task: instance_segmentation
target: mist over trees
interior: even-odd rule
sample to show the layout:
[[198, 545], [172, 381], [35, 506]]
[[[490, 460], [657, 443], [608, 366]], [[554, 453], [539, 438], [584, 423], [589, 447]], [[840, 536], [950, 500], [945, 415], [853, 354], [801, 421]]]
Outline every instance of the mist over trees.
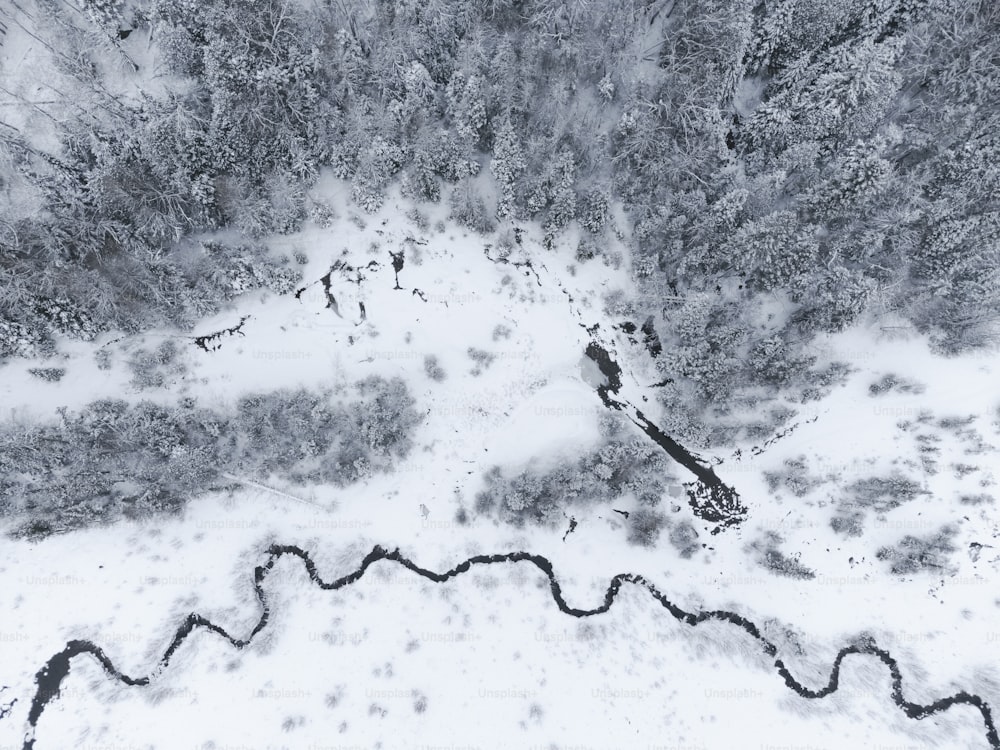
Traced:
[[[945, 354], [993, 343], [1000, 300], [1000, 107], [1000, 8], [985, 0], [568, 1], [436, 0], [431, 2], [232, 0], [85, 3], [86, 15], [57, 0], [34, 0], [35, 30], [51, 47], [52, 87], [63, 94], [44, 123], [53, 137], [43, 143], [10, 123], [0, 127], [7, 190], [0, 228], [0, 356], [28, 356], [49, 351], [53, 334], [91, 338], [101, 331], [167, 323], [186, 326], [224, 299], [245, 255], [185, 241], [198, 232], [232, 227], [252, 239], [296, 230], [311, 212], [306, 192], [324, 167], [351, 183], [352, 198], [363, 210], [378, 210], [392, 184], [415, 202], [448, 201], [455, 220], [484, 232], [529, 219], [542, 223], [549, 243], [573, 227], [583, 233], [581, 260], [602, 251], [607, 231], [619, 231], [629, 240], [640, 297], [629, 304], [644, 317], [651, 314], [667, 353], [657, 363], [676, 384], [663, 392], [664, 403], [725, 403], [754, 388], [796, 382], [812, 363], [801, 347], [815, 332], [840, 330], [867, 311], [909, 322]], [[137, 38], [147, 39], [153, 57], [134, 76], [139, 94], [113, 97], [109, 81]], [[256, 254], [248, 267], [281, 262]], [[779, 298], [792, 314], [769, 315]], [[623, 208], [627, 225], [615, 224], [613, 206]], [[31, 194], [32, 201], [10, 199], [14, 189]]]

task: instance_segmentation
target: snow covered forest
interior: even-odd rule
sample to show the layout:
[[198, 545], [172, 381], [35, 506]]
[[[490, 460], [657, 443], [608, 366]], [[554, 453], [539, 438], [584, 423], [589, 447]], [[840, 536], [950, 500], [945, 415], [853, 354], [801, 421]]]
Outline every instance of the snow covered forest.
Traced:
[[[377, 210], [392, 184], [417, 204], [446, 202], [454, 219], [486, 233], [519, 220], [539, 221], [550, 239], [576, 228], [580, 262], [608, 253], [608, 232], [627, 235], [640, 297], [620, 302], [652, 322], [676, 355], [663, 368], [681, 393], [664, 397], [719, 403], [758, 386], [795, 380], [809, 367], [801, 344], [817, 331], [840, 330], [866, 311], [929, 334], [934, 345], [949, 353], [991, 342], [998, 303], [997, 55], [999, 12], [993, 3], [953, 0], [732, 2], [299, 2], [275, 0], [129, 2], [40, 0], [4, 10], [8, 46], [21, 29], [41, 39], [50, 54], [20, 74], [8, 73], [2, 135], [5, 156], [0, 354], [17, 357], [47, 350], [56, 334], [90, 338], [107, 329], [135, 331], [162, 324], [186, 326], [217, 307], [230, 290], [283, 284], [280, 268], [246, 268], [229, 245], [186, 252], [185, 237], [229, 227], [249, 238], [296, 231], [306, 219], [325, 220], [325, 208], [306, 193], [324, 168], [351, 182], [352, 199], [366, 211]], [[775, 294], [792, 301], [792, 315], [760, 328]]]
[[[350, 746], [425, 747], [741, 747], [725, 716], [738, 715], [754, 746], [811, 747], [1000, 747], [991, 707], [1000, 701], [1000, 639], [991, 584], [1000, 583], [999, 515], [994, 502], [1000, 426], [1000, 3], [968, 0], [9, 0], [0, 6], [0, 533], [0, 606], [15, 614], [0, 636], [0, 748], [101, 747], [170, 747], [177, 722], [189, 747], [304, 747], [334, 728]], [[434, 671], [479, 675], [475, 717], [438, 732], [434, 713], [472, 710]], [[223, 699], [228, 681], [279, 695], [249, 728]], [[360, 671], [331, 685], [294, 677], [321, 641], [332, 664], [348, 661]], [[608, 681], [599, 664], [613, 664], [620, 681], [571, 698], [573, 670]], [[679, 659], [701, 695], [664, 685], [661, 671]], [[537, 570], [441, 574], [480, 554], [474, 565], [532, 564]], [[385, 651], [412, 663], [413, 690], [382, 685], [395, 675]], [[355, 594], [350, 570], [402, 565]], [[420, 624], [420, 634], [385, 634], [392, 606]], [[559, 636], [562, 616], [610, 619]], [[609, 579], [640, 588], [612, 609]], [[269, 603], [280, 599], [305, 626], [283, 621]], [[493, 594], [519, 619], [506, 630]], [[329, 631], [320, 618], [365, 620]], [[88, 600], [120, 615], [83, 615]], [[66, 603], [53, 614], [52, 580]], [[298, 579], [280, 559], [306, 563]]]

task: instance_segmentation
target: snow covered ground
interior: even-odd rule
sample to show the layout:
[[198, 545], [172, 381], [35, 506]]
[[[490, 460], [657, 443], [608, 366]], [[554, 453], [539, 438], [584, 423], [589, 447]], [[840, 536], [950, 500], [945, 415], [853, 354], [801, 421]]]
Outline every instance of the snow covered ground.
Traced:
[[[240, 335], [221, 337], [214, 352], [185, 343], [182, 372], [162, 391], [135, 391], [125, 364], [130, 352], [176, 334], [161, 332], [133, 339], [64, 344], [66, 376], [56, 385], [30, 375], [37, 362], [13, 361], [0, 370], [0, 401], [19, 419], [49, 418], [102, 397], [172, 401], [187, 394], [208, 405], [230, 402], [244, 391], [301, 385], [336, 388], [370, 374], [405, 377], [424, 417], [413, 453], [394, 472], [346, 489], [247, 483], [242, 491], [196, 498], [181, 517], [81, 531], [36, 542], [6, 540], [0, 553], [0, 705], [17, 699], [0, 725], [0, 749], [22, 746], [37, 670], [71, 639], [91, 639], [129, 676], [154, 675], [148, 688], [111, 682], [89, 656], [76, 659], [60, 694], [38, 721], [36, 748], [662, 748], [756, 748], [989, 748], [980, 712], [962, 705], [917, 721], [892, 704], [889, 672], [870, 656], [847, 657], [837, 693], [815, 701], [788, 690], [758, 643], [730, 623], [680, 624], [641, 588], [626, 585], [611, 612], [580, 620], [557, 611], [545, 578], [525, 562], [480, 568], [441, 585], [380, 561], [357, 583], [333, 593], [311, 585], [299, 561], [282, 558], [264, 584], [272, 610], [268, 627], [242, 652], [208, 631], [192, 635], [162, 672], [156, 664], [183, 618], [195, 611], [243, 638], [260, 617], [252, 576], [270, 544], [296, 544], [310, 553], [325, 581], [351, 572], [375, 544], [400, 551], [423, 567], [442, 572], [472, 555], [524, 550], [550, 559], [570, 605], [596, 608], [615, 573], [639, 573], [685, 610], [728, 609], [756, 622], [798, 681], [820, 689], [839, 649], [867, 633], [899, 661], [906, 700], [925, 704], [965, 689], [998, 706], [997, 549], [997, 510], [992, 499], [1000, 438], [997, 356], [933, 357], [921, 339], [888, 340], [873, 325], [816, 341], [818, 357], [848, 362], [856, 371], [825, 399], [797, 406], [796, 428], [755, 456], [752, 443], [719, 454], [718, 474], [737, 488], [751, 512], [744, 526], [713, 536], [700, 530], [701, 550], [687, 560], [665, 543], [649, 549], [626, 545], [621, 516], [605, 506], [579, 510], [576, 531], [508, 528], [478, 516], [459, 524], [454, 514], [471, 507], [488, 468], [560, 460], [596, 445], [601, 406], [584, 353], [594, 323], [619, 349], [625, 393], [656, 419], [649, 364], [630, 356], [602, 308], [603, 294], [630, 286], [626, 267], [574, 262], [570, 240], [546, 255], [532, 226], [504, 263], [497, 240], [467, 233], [433, 214], [425, 231], [403, 217], [407, 205], [391, 199], [380, 214], [353, 220], [345, 184], [329, 178], [317, 190], [341, 217], [331, 229], [313, 228], [268, 242], [276, 253], [303, 253], [305, 291], [297, 298], [254, 293], [198, 327], [198, 335], [229, 328], [248, 315]], [[900, 508], [866, 511], [861, 537], [836, 533], [830, 524], [858, 481], [896, 471], [918, 482], [921, 492]], [[954, 528], [954, 552], [943, 570], [895, 576], [876, 552], [908, 535], [931, 535], [946, 524]], [[780, 578], [760, 564], [750, 545], [770, 532], [781, 536], [780, 549], [814, 572], [812, 579]], [[765, 479], [802, 455], [816, 483], [799, 494]], [[868, 387], [890, 372], [920, 383], [875, 396]], [[354, 269], [330, 275], [335, 314], [319, 281], [338, 260]], [[436, 382], [424, 370], [426, 356], [435, 355], [447, 378]], [[112, 369], [98, 369], [93, 352], [102, 345], [112, 352]], [[392, 254], [404, 253], [397, 287]], [[692, 517], [681, 500], [671, 515]], [[477, 364], [469, 348], [492, 354]]]

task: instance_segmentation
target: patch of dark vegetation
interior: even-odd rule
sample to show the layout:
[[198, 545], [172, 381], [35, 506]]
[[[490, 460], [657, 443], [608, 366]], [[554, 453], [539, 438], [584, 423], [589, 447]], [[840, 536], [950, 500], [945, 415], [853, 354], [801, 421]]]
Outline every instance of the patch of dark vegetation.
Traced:
[[474, 368], [470, 371], [472, 375], [477, 376], [481, 375], [496, 359], [496, 355], [488, 351], [474, 347], [468, 347], [467, 354], [474, 364]]
[[855, 370], [848, 363], [835, 361], [823, 368], [808, 371], [805, 376], [805, 384], [802, 389], [800, 398], [803, 403], [821, 400], [830, 394], [833, 388], [846, 383], [850, 375]]
[[762, 385], [781, 387], [788, 386], [803, 379], [808, 379], [810, 370], [816, 360], [815, 356], [794, 354], [792, 346], [780, 336], [773, 336], [756, 342], [748, 349], [747, 364], [754, 381]]
[[868, 391], [870, 396], [876, 397], [891, 393], [920, 394], [924, 392], [925, 388], [922, 384], [899, 375], [889, 373], [869, 385]]
[[698, 541], [699, 535], [696, 529], [690, 521], [685, 520], [673, 525], [669, 532], [668, 537], [670, 543], [677, 551], [682, 558], [687, 559], [692, 557], [699, 550], [701, 546]]
[[790, 556], [781, 551], [780, 546], [784, 541], [782, 537], [774, 532], [768, 532], [761, 538], [756, 540], [750, 544], [750, 549], [754, 552], [757, 563], [773, 574], [785, 577], [807, 580], [815, 578], [815, 572], [799, 561], [799, 552]]
[[282, 390], [243, 396], [232, 409], [216, 410], [200, 407], [191, 398], [171, 408], [144, 401], [134, 405], [118, 400], [97, 400], [74, 415], [63, 411], [61, 423], [28, 426], [0, 424], [0, 490], [2, 515], [22, 519], [14, 536], [41, 536], [93, 525], [180, 511], [192, 496], [231, 485], [231, 477], [263, 480], [275, 475], [296, 483], [328, 483], [343, 487], [374, 473], [386, 471], [411, 449], [410, 433], [420, 418], [402, 379], [385, 380], [373, 376], [356, 383], [352, 400], [334, 401], [329, 393], [314, 393], [304, 390]]
[[898, 575], [910, 575], [920, 573], [951, 573], [955, 569], [949, 558], [958, 550], [953, 541], [957, 532], [953, 527], [945, 526], [935, 533], [927, 536], [906, 535], [894, 546], [886, 546], [879, 549], [876, 555], [878, 559], [890, 563], [891, 573]]
[[[221, 310], [225, 303], [246, 292], [263, 289], [283, 295], [293, 290], [301, 272], [288, 267], [288, 258], [276, 257], [260, 244], [227, 245], [216, 240], [185, 248], [184, 253], [160, 251], [114, 220], [98, 233], [104, 240], [83, 231], [78, 218], [65, 217], [35, 224], [21, 222], [18, 240], [9, 248], [13, 254], [0, 267], [0, 276], [16, 279], [16, 295], [0, 296], [0, 358], [46, 356], [53, 352], [56, 335], [90, 341], [101, 331], [116, 330], [132, 332], [167, 325], [189, 331], [198, 321]], [[41, 248], [48, 245], [61, 260], [58, 266], [48, 263], [32, 271], [26, 255], [18, 259], [18, 253], [40, 253], [48, 257]], [[107, 245], [129, 245], [129, 252], [106, 254]]]
[[971, 494], [962, 494], [959, 498], [960, 503], [973, 506], [990, 504], [994, 503], [994, 498], [990, 495], [986, 493], [975, 493]]
[[410, 432], [420, 419], [413, 408], [415, 403], [401, 378], [386, 380], [372, 376], [356, 383], [355, 392], [361, 398], [341, 404], [332, 404], [328, 393], [312, 393], [305, 390], [276, 392], [244, 396], [237, 401], [235, 432], [225, 443], [227, 464], [252, 476], [283, 475], [296, 482], [331, 483], [343, 486], [390, 467], [392, 458], [406, 456], [411, 448]]
[[628, 534], [627, 539], [629, 543], [645, 547], [651, 547], [655, 546], [663, 529], [667, 522], [667, 517], [662, 513], [650, 508], [642, 507], [630, 513], [627, 522]]
[[838, 533], [848, 537], [861, 537], [864, 533], [866, 516], [863, 512], [841, 509], [831, 518], [830, 525], [833, 530]]
[[16, 320], [6, 320], [0, 319], [0, 359], [5, 359], [9, 357], [18, 357], [31, 358], [39, 356], [48, 356], [54, 353], [55, 348], [51, 334], [42, 327], [32, 327]]
[[87, 310], [76, 305], [68, 298], [62, 295], [43, 295], [35, 298], [33, 302], [32, 313], [49, 325], [54, 332], [72, 338], [85, 341], [92, 341], [98, 333], [93, 318]]
[[970, 428], [968, 429], [956, 431], [956, 435], [964, 442], [963, 453], [970, 456], [982, 455], [996, 450], [995, 446], [987, 442], [977, 430]]
[[594, 237], [585, 233], [579, 238], [574, 257], [577, 262], [582, 264], [602, 254], [601, 247]]
[[46, 367], [44, 368], [29, 368], [28, 371], [32, 376], [47, 382], [56, 383], [62, 380], [66, 373], [66, 368]]
[[279, 295], [292, 294], [303, 277], [301, 270], [291, 266], [289, 258], [272, 254], [266, 246], [259, 244], [241, 244], [233, 246], [213, 241], [202, 243], [203, 251], [220, 270], [212, 278], [211, 283], [215, 285], [215, 292], [227, 301], [252, 290], [267, 290]]
[[979, 470], [979, 467], [973, 465], [962, 463], [953, 463], [951, 467], [956, 478], [961, 479]]
[[111, 369], [112, 365], [112, 354], [110, 350], [106, 348], [100, 348], [95, 351], [94, 354], [95, 363], [99, 370], [106, 371]]
[[655, 328], [654, 320], [653, 316], [649, 316], [642, 325], [641, 330], [644, 336], [643, 342], [651, 357], [658, 358], [662, 351], [662, 346], [660, 338]]
[[446, 372], [440, 364], [436, 355], [426, 355], [424, 358], [424, 370], [427, 377], [436, 382], [443, 382], [446, 378]]
[[951, 430], [961, 432], [976, 420], [976, 415], [970, 415], [966, 417], [945, 417], [938, 420], [937, 426], [942, 429]]
[[413, 207], [407, 211], [405, 215], [407, 219], [411, 221], [420, 231], [425, 232], [429, 231], [430, 225], [427, 214], [415, 207]]
[[335, 709], [340, 703], [342, 699], [342, 694], [339, 690], [336, 692], [329, 693], [324, 696], [324, 704], [329, 709]]
[[170, 382], [184, 375], [186, 368], [178, 359], [180, 353], [175, 341], [171, 339], [166, 339], [153, 350], [137, 349], [131, 355], [127, 364], [132, 373], [131, 384], [139, 390], [161, 388]]
[[496, 223], [481, 194], [470, 184], [456, 186], [449, 195], [448, 203], [450, 210], [450, 218], [458, 223], [471, 229], [477, 233], [483, 235], [491, 234], [496, 228]]
[[492, 331], [492, 340], [495, 342], [502, 340], [509, 340], [513, 332], [511, 328], [504, 324], [497, 324]]
[[872, 512], [882, 515], [916, 499], [917, 497], [930, 494], [920, 483], [898, 472], [885, 476], [875, 476], [857, 480], [845, 487], [844, 492], [837, 504], [835, 514], [830, 522], [831, 528], [838, 533], [851, 537], [859, 537], [863, 535], [867, 513]]
[[921, 464], [922, 469], [929, 475], [935, 475], [938, 471], [938, 458], [941, 453], [941, 449], [937, 445], [942, 441], [939, 435], [932, 433], [926, 433], [924, 434], [917, 434], [914, 438]]
[[577, 506], [606, 505], [628, 494], [634, 495], [641, 506], [652, 508], [659, 504], [671, 479], [668, 459], [657, 447], [642, 438], [625, 436], [625, 422], [618, 417], [602, 421], [604, 445], [548, 471], [538, 471], [529, 466], [513, 474], [506, 473], [497, 465], [485, 474], [486, 487], [477, 495], [476, 508], [478, 512], [491, 514], [503, 521], [517, 526], [528, 524], [554, 527], [563, 523], [564, 511]]
[[[704, 412], [700, 418], [690, 409], [679, 409], [662, 417], [662, 421], [693, 444], [717, 450], [752, 441], [757, 442], [749, 450], [739, 449], [732, 452], [732, 459], [742, 460], [745, 455], [760, 455], [772, 445], [789, 436], [802, 425], [816, 421], [817, 417], [792, 421], [798, 413], [795, 408], [781, 403], [771, 405], [772, 398], [739, 398], [731, 405], [713, 407]], [[650, 385], [659, 388], [672, 387], [668, 381]]]
[[[746, 422], [738, 426], [742, 429], [740, 435], [743, 440], [760, 440], [764, 438], [762, 446], [755, 446], [755, 450], [750, 451], [755, 455], [759, 454], [770, 443], [775, 442], [783, 436], [778, 429], [788, 423], [791, 418], [795, 416], [795, 410], [783, 405], [765, 410], [768, 419]], [[721, 440], [725, 443], [725, 437], [713, 435], [713, 445], [720, 444], [715, 441]], [[715, 429], [722, 428], [734, 429], [734, 424], [721, 424]], [[752, 405], [759, 409], [763, 405]]]
[[771, 418], [770, 423], [756, 423], [747, 426], [746, 434], [750, 438], [752, 434], [750, 427], [762, 427], [767, 430], [761, 436], [769, 436], [759, 444], [751, 446], [750, 455], [760, 455], [776, 443], [786, 438], [795, 432], [801, 425], [815, 422], [820, 418], [818, 416], [793, 422], [780, 430], [776, 431], [778, 427], [783, 426], [796, 414], [795, 410], [784, 406], [779, 406], [771, 409], [769, 413]]
[[769, 491], [774, 492], [781, 488], [791, 491], [793, 495], [800, 498], [807, 495], [823, 483], [824, 479], [810, 473], [806, 456], [802, 455], [797, 457], [785, 459], [781, 471], [765, 471], [764, 475]]
[[920, 483], [900, 473], [895, 473], [885, 477], [871, 477], [855, 481], [845, 488], [852, 494], [848, 501], [850, 505], [865, 509], [870, 509], [878, 513], [885, 513], [915, 499], [919, 496], [931, 494]]

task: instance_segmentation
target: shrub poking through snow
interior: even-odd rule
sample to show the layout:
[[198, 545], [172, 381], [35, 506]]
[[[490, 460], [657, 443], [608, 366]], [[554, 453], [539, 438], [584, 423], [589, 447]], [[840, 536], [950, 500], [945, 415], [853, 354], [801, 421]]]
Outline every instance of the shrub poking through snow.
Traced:
[[698, 550], [700, 545], [697, 541], [699, 536], [697, 531], [690, 521], [685, 520], [675, 525], [671, 528], [668, 536], [670, 544], [677, 550], [681, 557], [687, 559], [692, 557]]
[[277, 294], [288, 294], [293, 292], [303, 276], [300, 269], [289, 267], [288, 259], [272, 256], [263, 245], [245, 245], [231, 246], [212, 241], [202, 243], [202, 248], [215, 268], [210, 276], [200, 282], [212, 287], [208, 296], [228, 300], [246, 292], [264, 288]]
[[110, 370], [112, 366], [112, 354], [110, 350], [106, 348], [99, 348], [94, 353], [94, 358], [96, 366], [101, 370], [104, 371]]
[[654, 547], [666, 522], [666, 516], [660, 512], [647, 508], [640, 508], [630, 513], [627, 520], [628, 532], [628, 542], [646, 547]]
[[869, 385], [869, 395], [875, 397], [885, 395], [889, 393], [906, 393], [919, 394], [924, 392], [924, 385], [903, 377], [890, 373]]
[[865, 514], [858, 511], [840, 512], [832, 518], [830, 522], [831, 528], [836, 532], [845, 536], [852, 537], [861, 537], [864, 533], [864, 528]]
[[404, 152], [400, 147], [381, 138], [376, 138], [362, 153], [352, 181], [352, 198], [368, 212], [373, 213], [380, 209], [384, 201], [386, 187], [392, 178], [401, 169], [404, 158]]
[[429, 221], [428, 216], [417, 208], [415, 206], [406, 212], [405, 216], [409, 220], [419, 229], [424, 232], [428, 231], [429, 227]]
[[880, 514], [896, 508], [907, 502], [911, 501], [920, 495], [930, 494], [919, 483], [899, 473], [895, 473], [887, 477], [872, 477], [857, 481], [848, 486], [848, 490], [852, 493], [852, 504], [864, 508], [871, 508]]
[[79, 305], [64, 297], [53, 298], [39, 298], [35, 304], [34, 311], [38, 316], [48, 322], [52, 329], [58, 333], [85, 341], [92, 341], [98, 332], [88, 313]]
[[179, 352], [175, 341], [168, 339], [159, 344], [154, 350], [137, 349], [128, 360], [128, 366], [132, 373], [131, 384], [139, 390], [159, 388], [167, 384], [169, 380], [183, 375], [186, 369], [182, 363], [177, 361]]
[[666, 491], [667, 484], [673, 480], [669, 470], [669, 460], [659, 448], [643, 438], [626, 436], [621, 418], [611, 418], [601, 423], [605, 441], [600, 447], [547, 471], [540, 471], [530, 464], [515, 473], [505, 472], [498, 465], [489, 470], [484, 477], [486, 486], [476, 497], [477, 512], [492, 514], [507, 523], [522, 527], [526, 523], [553, 526], [563, 523], [564, 510], [573, 506], [609, 503], [627, 495], [635, 497], [641, 506], [650, 509], [658, 505]]
[[491, 365], [496, 358], [491, 352], [473, 347], [469, 347], [467, 351], [468, 356], [476, 364], [471, 372], [473, 376], [478, 376]]
[[944, 526], [936, 533], [925, 536], [906, 535], [894, 546], [884, 546], [877, 551], [877, 558], [890, 563], [890, 571], [897, 575], [909, 575], [922, 572], [939, 573], [952, 571], [953, 566], [950, 562], [950, 557], [957, 549], [953, 543], [956, 530], [949, 526]]
[[790, 556], [785, 554], [779, 547], [784, 541], [782, 537], [774, 532], [767, 532], [763, 537], [751, 543], [750, 549], [756, 553], [756, 561], [763, 567], [776, 575], [800, 579], [810, 579], [815, 578], [815, 572], [799, 562], [798, 553]]
[[426, 375], [432, 380], [436, 382], [443, 382], [446, 378], [446, 373], [439, 363], [437, 356], [433, 355], [428, 355], [424, 357], [424, 370]]
[[764, 476], [769, 490], [773, 492], [782, 487], [787, 488], [797, 497], [803, 497], [808, 494], [822, 483], [822, 478], [809, 474], [808, 461], [805, 456], [785, 459], [781, 471], [765, 472]]
[[28, 358], [52, 352], [54, 348], [51, 341], [40, 329], [14, 321], [0, 319], [0, 359], [11, 356], [24, 357]]
[[959, 497], [959, 502], [965, 505], [976, 505], [991, 504], [995, 501], [991, 495], [984, 493], [976, 493], [972, 494], [964, 494]]
[[44, 381], [55, 383], [60, 381], [66, 373], [65, 368], [47, 367], [49, 368], [31, 368], [27, 371], [32, 375]]
[[482, 196], [470, 185], [460, 186], [453, 189], [449, 197], [450, 218], [460, 224], [467, 227], [480, 234], [488, 234], [494, 231], [496, 227], [496, 223], [490, 215]]
[[513, 332], [511, 328], [504, 324], [499, 324], [494, 327], [492, 334], [492, 340], [495, 341], [511, 339], [510, 338]]
[[919, 483], [898, 472], [883, 477], [875, 476], [857, 480], [846, 487], [846, 493], [839, 501], [836, 512], [830, 522], [831, 527], [835, 532], [851, 537], [859, 537], [863, 535], [866, 512], [871, 511], [881, 515], [891, 511], [915, 499], [919, 496], [929, 494]]
[[330, 228], [334, 226], [338, 218], [336, 211], [327, 202], [315, 199], [308, 199], [305, 204], [307, 217], [318, 226], [322, 228]]

